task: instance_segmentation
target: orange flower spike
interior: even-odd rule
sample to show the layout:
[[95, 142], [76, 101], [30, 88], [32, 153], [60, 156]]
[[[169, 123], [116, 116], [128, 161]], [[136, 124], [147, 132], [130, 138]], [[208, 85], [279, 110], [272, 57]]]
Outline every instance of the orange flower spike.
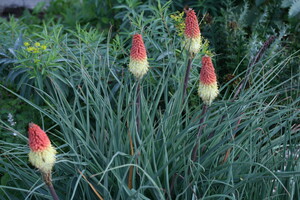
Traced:
[[140, 79], [147, 73], [149, 66], [147, 59], [147, 55], [145, 46], [141, 35], [139, 34], [135, 34], [133, 37], [132, 44], [131, 53], [130, 51], [130, 56], [129, 71], [138, 79]]
[[201, 35], [197, 17], [195, 11], [191, 9], [184, 11], [186, 12], [185, 27], [185, 34], [184, 32], [185, 38], [185, 46], [187, 50], [191, 53], [196, 54], [200, 51], [201, 43]]
[[35, 152], [38, 151], [42, 151], [48, 148], [51, 144], [49, 139], [45, 132], [37, 125], [30, 122], [28, 130], [29, 136], [29, 146], [31, 150]]
[[55, 157], [56, 151], [51, 144], [51, 143], [46, 133], [37, 125], [33, 123], [30, 123], [28, 128], [29, 140], [29, 145], [30, 149], [29, 158], [30, 163], [44, 173], [50, 173], [55, 163]]
[[211, 105], [212, 101], [218, 96], [219, 92], [218, 90], [217, 79], [214, 67], [212, 62], [211, 57], [207, 56], [203, 56], [205, 57], [202, 57], [202, 67], [200, 73], [200, 78], [199, 83], [198, 94], [203, 101], [206, 105]]

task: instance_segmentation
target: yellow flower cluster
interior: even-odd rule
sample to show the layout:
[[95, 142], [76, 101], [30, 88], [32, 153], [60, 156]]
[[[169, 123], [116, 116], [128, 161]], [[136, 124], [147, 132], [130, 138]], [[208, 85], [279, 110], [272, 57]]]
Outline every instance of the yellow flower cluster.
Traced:
[[217, 82], [215, 82], [211, 84], [203, 84], [200, 80], [198, 90], [198, 94], [205, 104], [210, 106], [214, 99], [218, 96], [219, 92]]
[[129, 71], [132, 72], [137, 79], [141, 79], [147, 72], [149, 67], [149, 65], [146, 57], [144, 60], [138, 60], [130, 59], [129, 67]]
[[26, 50], [27, 52], [32, 53], [40, 53], [48, 48], [47, 47], [46, 45], [42, 45], [38, 42], [34, 43], [35, 44], [31, 46], [29, 42], [24, 42], [24, 46], [27, 47]]
[[206, 55], [210, 56], [211, 57], [215, 56], [214, 55], [212, 51], [210, 50], [209, 45], [210, 45], [208, 40], [203, 38], [204, 37], [201, 37], [201, 41], [203, 41], [202, 45], [203, 51], [205, 54]]
[[55, 157], [56, 151], [52, 145], [49, 146], [49, 147], [42, 151], [30, 151], [29, 154], [29, 160], [32, 165], [36, 167], [44, 173], [50, 173], [55, 163], [56, 159]]
[[183, 17], [184, 16], [184, 12], [180, 12], [178, 11], [173, 14], [169, 16], [175, 21], [175, 26], [177, 30], [177, 32], [179, 36], [183, 36], [185, 29], [185, 21]]

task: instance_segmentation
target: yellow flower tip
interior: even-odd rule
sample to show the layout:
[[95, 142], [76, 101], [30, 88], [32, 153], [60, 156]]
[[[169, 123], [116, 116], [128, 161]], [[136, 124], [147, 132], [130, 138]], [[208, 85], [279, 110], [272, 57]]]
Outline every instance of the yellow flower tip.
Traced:
[[56, 151], [51, 145], [45, 149], [41, 151], [33, 151], [31, 150], [29, 154], [29, 159], [30, 163], [44, 173], [48, 173], [51, 172], [56, 160], [55, 155], [56, 155]]
[[24, 42], [24, 46], [27, 47], [31, 45], [27, 42]]
[[46, 50], [47, 48], [47, 46], [46, 45], [42, 45], [41, 48], [42, 50]]
[[25, 49], [27, 50], [25, 51], [30, 52], [34, 50], [34, 47], [29, 47]]
[[191, 53], [196, 54], [200, 51], [201, 45], [201, 37], [199, 34], [199, 37], [193, 38], [187, 38], [186, 36], [185, 41], [185, 46], [186, 50], [190, 52]]
[[28, 52], [33, 53], [40, 53], [39, 49], [35, 47], [29, 47], [25, 50]]
[[209, 84], [203, 84], [200, 80], [198, 90], [198, 94], [203, 101], [206, 105], [210, 106], [214, 99], [218, 96], [219, 92], [217, 84], [217, 82], [216, 82]]
[[185, 23], [183, 18], [184, 12], [181, 12], [181, 13], [177, 11], [176, 13], [171, 15], [170, 17], [174, 20], [175, 24], [174, 22], [176, 30], [176, 31], [178, 35], [178, 36], [182, 36], [184, 34], [185, 30]]
[[149, 66], [147, 59], [148, 58], [146, 58], [142, 60], [135, 60], [131, 58], [130, 60], [129, 67], [129, 71], [138, 79], [140, 79], [147, 73]]
[[41, 44], [38, 42], [37, 41], [34, 45], [37, 47], [40, 47]]

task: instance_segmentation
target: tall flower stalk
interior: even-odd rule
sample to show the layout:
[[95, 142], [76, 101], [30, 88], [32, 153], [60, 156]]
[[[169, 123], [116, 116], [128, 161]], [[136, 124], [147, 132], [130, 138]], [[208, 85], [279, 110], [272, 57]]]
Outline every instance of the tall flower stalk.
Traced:
[[[131, 50], [130, 55], [129, 71], [134, 75], [137, 81], [136, 100], [136, 129], [138, 134], [140, 134], [141, 130], [140, 129], [141, 118], [140, 114], [141, 110], [140, 106], [141, 104], [141, 83], [140, 83], [143, 76], [147, 73], [149, 66], [147, 58], [147, 54], [145, 46], [141, 35], [136, 33], [133, 37]], [[133, 167], [130, 167], [130, 171], [128, 179], [128, 186], [131, 190], [132, 189], [132, 185]], [[132, 139], [130, 135], [129, 134], [130, 139], [131, 149], [131, 154], [133, 155]]]
[[136, 103], [136, 117], [137, 115], [136, 121], [136, 125], [137, 131], [139, 134], [140, 130], [140, 101], [141, 97], [140, 88], [140, 82], [142, 78], [147, 72], [149, 67], [146, 50], [142, 37], [140, 34], [135, 34], [133, 37], [131, 50], [130, 55], [129, 71], [135, 76], [137, 80]]
[[184, 46], [185, 44], [185, 49], [188, 51], [189, 55], [187, 66], [185, 74], [184, 84], [183, 93], [183, 100], [184, 100], [186, 93], [189, 77], [190, 72], [192, 67], [192, 61], [195, 55], [200, 51], [201, 43], [201, 37], [200, 30], [197, 17], [195, 11], [191, 9], [186, 9], [188, 10], [185, 10], [186, 15], [185, 24], [185, 30], [184, 34], [185, 40]]
[[56, 160], [55, 155], [56, 155], [56, 151], [52, 145], [46, 133], [37, 125], [33, 123], [29, 123], [28, 129], [29, 139], [29, 148], [30, 146], [29, 159], [30, 163], [41, 171], [45, 184], [47, 185], [52, 196], [54, 200], [58, 200], [59, 199], [56, 193], [52, 183], [51, 175], [52, 169], [54, 165]]
[[214, 67], [210, 56], [205, 55], [202, 59], [202, 67], [200, 72], [199, 83], [198, 94], [201, 99], [202, 99], [203, 103], [203, 105], [201, 117], [199, 124], [200, 124], [197, 135], [197, 142], [193, 149], [192, 154], [192, 161], [196, 161], [197, 157], [197, 153], [199, 145], [199, 139], [202, 134], [203, 128], [204, 128], [205, 116], [209, 107], [214, 99], [216, 98], [219, 93], [218, 87], [217, 84], [217, 79]]
[[[277, 37], [273, 35], [269, 37], [267, 41], [265, 41], [263, 45], [257, 53], [256, 55], [251, 61], [247, 68], [246, 77], [241, 82], [238, 87], [232, 99], [231, 100], [232, 102], [237, 99], [240, 93], [240, 92], [244, 90], [246, 85], [250, 78], [250, 76], [255, 66], [259, 61], [265, 52], [275, 40], [276, 38]], [[223, 163], [227, 162], [228, 158], [229, 158], [230, 154], [232, 148], [229, 148], [226, 152], [225, 157], [224, 155]], [[237, 121], [236, 128], [235, 126], [235, 131], [237, 130], [241, 122], [241, 120], [242, 112], [239, 116], [239, 118]], [[221, 120], [222, 120], [226, 117], [224, 115]], [[233, 139], [237, 136], [235, 134], [232, 139]], [[214, 134], [213, 132], [212, 134]]]

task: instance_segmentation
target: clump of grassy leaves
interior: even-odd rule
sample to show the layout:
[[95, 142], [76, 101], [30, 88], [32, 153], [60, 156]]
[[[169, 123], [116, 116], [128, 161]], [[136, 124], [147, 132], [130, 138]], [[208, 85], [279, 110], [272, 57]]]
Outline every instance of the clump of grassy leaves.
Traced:
[[[45, 109], [10, 90], [14, 94], [41, 113], [41, 119], [49, 118], [54, 125], [46, 130], [59, 152], [53, 175], [53, 182], [61, 199], [97, 199], [96, 191], [105, 199], [209, 199], [214, 198], [243, 199], [263, 199], [271, 196], [275, 199], [299, 198], [299, 111], [299, 72], [294, 72], [282, 82], [273, 84], [285, 69], [299, 56], [299, 52], [291, 52], [289, 56], [274, 64], [273, 60], [280, 56], [281, 50], [280, 45], [272, 46], [273, 55], [267, 53], [255, 65], [250, 77], [250, 82], [241, 92], [238, 98], [231, 102], [236, 88], [232, 90], [228, 86], [237, 79], [245, 77], [246, 71], [239, 74], [229, 82], [220, 86], [221, 95], [212, 105], [206, 115], [205, 124], [199, 124], [202, 103], [197, 97], [197, 88], [201, 54], [197, 56], [194, 61], [186, 99], [182, 104], [183, 78], [188, 57], [181, 46], [181, 38], [177, 36], [175, 28], [170, 17], [169, 4], [160, 5], [147, 8], [148, 15], [140, 15], [129, 10], [127, 14], [131, 20], [133, 28], [142, 33], [148, 52], [149, 61], [151, 68], [141, 83], [141, 131], [139, 135], [136, 129], [136, 82], [127, 69], [131, 36], [127, 29], [114, 36], [105, 36], [92, 29], [86, 30], [79, 27], [66, 33], [57, 38], [48, 35], [56, 49], [61, 52], [58, 57], [64, 70], [64, 83], [68, 84], [69, 92], [68, 96], [55, 80], [50, 83], [54, 89], [51, 93], [35, 88], [48, 107]], [[49, 196], [38, 173], [25, 160], [29, 151], [24, 131], [19, 143], [0, 141], [0, 173], [6, 173], [10, 180], [6, 185], [0, 185], [4, 198], [43, 199]], [[204, 126], [199, 145], [197, 161], [193, 163], [191, 156], [198, 128]], [[133, 189], [128, 189], [128, 178], [129, 170], [132, 165], [134, 170], [133, 177]], [[228, 149], [232, 150], [225, 163], [224, 157]], [[130, 137], [135, 151], [131, 154]], [[137, 10], [146, 9], [142, 4]], [[8, 125], [2, 120], [2, 125]]]

